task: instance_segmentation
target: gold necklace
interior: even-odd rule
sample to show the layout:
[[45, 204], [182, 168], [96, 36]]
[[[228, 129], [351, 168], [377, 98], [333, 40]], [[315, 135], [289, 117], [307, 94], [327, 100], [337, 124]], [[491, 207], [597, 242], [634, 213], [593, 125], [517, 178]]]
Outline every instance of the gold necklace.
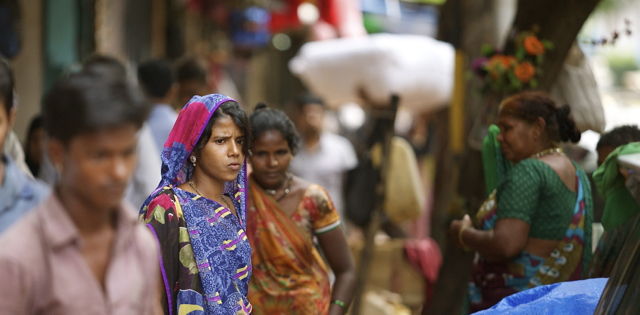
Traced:
[[532, 155], [531, 154], [531, 158], [538, 159], [544, 156], [551, 154], [563, 154], [563, 150], [560, 148], [550, 148]]
[[[287, 174], [287, 178], [284, 180], [288, 182], [287, 186], [284, 190], [283, 195], [279, 197], [276, 201], [280, 201], [290, 192], [290, 188], [292, 180], [293, 174], [289, 173]], [[275, 197], [276, 193], [277, 193], [277, 189], [272, 190], [270, 189], [265, 189], [265, 192]], [[283, 183], [281, 186], [285, 185], [284, 184], [284, 181]]]
[[[188, 183], [196, 192], [199, 195], [206, 198], [203, 194], [199, 192], [197, 188], [196, 188], [194, 183], [190, 180]], [[226, 200], [224, 195], [222, 195], [222, 199], [225, 204], [226, 204], [227, 208], [227, 209], [231, 210], [232, 209], [230, 205]]]

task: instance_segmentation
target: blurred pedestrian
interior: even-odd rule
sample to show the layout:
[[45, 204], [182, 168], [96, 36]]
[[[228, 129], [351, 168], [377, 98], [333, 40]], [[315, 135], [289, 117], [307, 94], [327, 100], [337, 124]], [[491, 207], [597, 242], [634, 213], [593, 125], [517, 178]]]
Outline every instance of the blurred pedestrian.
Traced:
[[307, 93], [300, 96], [297, 101], [296, 124], [302, 137], [300, 148], [290, 165], [290, 169], [292, 173], [310, 182], [315, 183], [327, 190], [340, 216], [344, 218], [344, 185], [346, 172], [355, 168], [358, 162], [353, 145], [346, 138], [324, 130], [324, 123], [325, 107], [321, 99]]
[[139, 84], [152, 105], [152, 108], [147, 122], [153, 134], [158, 152], [162, 152], [165, 143], [177, 118], [177, 114], [172, 106], [178, 90], [178, 86], [175, 81], [173, 71], [171, 66], [167, 61], [161, 60], [150, 60], [139, 66], [137, 72]]
[[[250, 158], [253, 172], [250, 178], [250, 209], [247, 222], [249, 239], [253, 250], [252, 261], [254, 269], [250, 284], [249, 299], [257, 314], [345, 314], [352, 299], [355, 283], [355, 266], [344, 235], [339, 216], [328, 193], [320, 185], [311, 183], [289, 173], [289, 165], [296, 151], [299, 140], [294, 124], [282, 111], [268, 108], [264, 105], [258, 105], [250, 118], [254, 141], [253, 154]], [[316, 237], [329, 265], [336, 277], [332, 289], [327, 267], [315, 246], [314, 241]]]
[[32, 174], [38, 174], [44, 153], [45, 132], [44, 127], [43, 120], [41, 115], [36, 115], [31, 121], [27, 135], [25, 147], [25, 160]]
[[156, 291], [160, 272], [157, 263], [158, 256], [151, 233], [140, 224], [129, 205], [122, 203], [125, 189], [134, 172], [136, 161], [136, 135], [146, 116], [147, 111], [143, 97], [136, 89], [122, 80], [109, 79], [92, 73], [82, 72], [58, 81], [45, 98], [43, 116], [48, 139], [46, 149], [58, 175], [58, 180], [50, 197], [7, 231], [0, 239], [0, 272], [2, 279], [0, 290], [0, 309], [7, 314], [152, 314], [153, 299], [148, 297]]
[[[0, 156], [0, 234], [29, 211], [37, 204], [49, 195], [49, 189], [43, 184], [35, 180], [20, 169], [9, 154], [3, 153]], [[12, 71], [7, 61], [0, 59], [0, 148], [3, 148], [8, 134], [12, 128], [16, 113], [14, 79]]]
[[162, 179], [158, 188], [147, 200], [141, 210], [140, 218], [153, 231], [159, 248], [152, 247], [160, 252], [164, 284], [161, 298], [157, 301], [167, 314], [185, 314], [197, 310], [207, 314], [250, 314], [252, 307], [246, 297], [252, 269], [251, 260], [251, 248], [246, 236], [246, 192], [247, 176], [246, 161], [251, 143], [251, 133], [247, 116], [238, 103], [224, 95], [213, 94], [194, 98], [182, 109], [167, 141], [163, 152]]
[[[161, 164], [160, 159], [160, 154], [157, 150], [152, 132], [146, 121], [138, 131], [137, 160], [134, 174], [130, 181], [125, 194], [125, 199], [137, 209], [141, 206], [148, 196], [156, 187], [160, 179], [160, 173], [157, 171]], [[120, 61], [113, 57], [102, 55], [95, 55], [84, 61], [82, 70], [110, 80], [119, 80], [130, 81], [128, 77], [126, 67]], [[53, 166], [45, 155], [40, 172], [38, 176], [51, 185], [55, 183], [57, 179], [57, 175]], [[111, 104], [105, 103], [106, 107]]]
[[619, 166], [617, 159], [619, 156], [640, 153], [640, 131], [636, 125], [627, 125], [615, 128], [601, 136], [596, 149], [598, 153], [598, 162], [599, 168], [594, 172], [593, 177], [595, 185], [600, 195], [604, 197], [605, 203], [601, 221], [605, 232], [609, 231], [632, 220], [640, 212], [640, 208], [632, 195], [627, 188], [625, 184], [629, 177], [629, 171]]
[[176, 71], [179, 90], [178, 91], [178, 97], [177, 101], [180, 108], [189, 102], [192, 97], [198, 95], [198, 96], [210, 94], [212, 92], [208, 82], [208, 76], [207, 65], [202, 61], [196, 58], [186, 58], [178, 62]]
[[623, 126], [619, 126], [601, 135], [601, 137], [597, 144], [596, 150], [598, 154], [598, 166], [602, 165], [605, 160], [614, 150], [620, 146], [628, 144], [632, 142], [640, 142], [640, 130], [637, 125], [625, 125]]

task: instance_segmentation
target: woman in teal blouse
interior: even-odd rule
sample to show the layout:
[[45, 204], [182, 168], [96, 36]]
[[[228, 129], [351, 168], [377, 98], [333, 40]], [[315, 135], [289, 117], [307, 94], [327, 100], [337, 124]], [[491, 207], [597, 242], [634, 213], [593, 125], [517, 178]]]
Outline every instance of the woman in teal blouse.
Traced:
[[590, 184], [583, 170], [566, 156], [558, 146], [558, 142], [579, 142], [580, 136], [567, 105], [559, 107], [545, 94], [540, 92], [524, 92], [505, 99], [500, 106], [498, 127], [492, 125], [483, 150], [483, 162], [490, 167], [485, 167], [489, 197], [479, 211], [473, 224], [469, 216], [451, 223], [450, 233], [460, 246], [476, 251], [479, 255], [473, 267], [469, 295], [472, 312], [489, 308], [508, 295], [540, 285], [579, 279], [590, 259], [592, 208]]

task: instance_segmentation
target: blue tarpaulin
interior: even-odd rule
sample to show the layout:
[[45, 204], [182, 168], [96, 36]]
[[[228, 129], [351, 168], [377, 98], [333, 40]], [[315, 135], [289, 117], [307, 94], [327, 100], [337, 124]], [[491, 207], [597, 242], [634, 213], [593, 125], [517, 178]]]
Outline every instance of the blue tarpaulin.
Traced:
[[474, 313], [474, 315], [523, 315], [527, 314], [544, 315], [587, 314], [593, 314], [595, 310], [601, 295], [607, 282], [608, 278], [593, 279], [569, 282], [565, 282], [542, 286], [534, 288], [514, 294], [505, 298], [490, 309]]

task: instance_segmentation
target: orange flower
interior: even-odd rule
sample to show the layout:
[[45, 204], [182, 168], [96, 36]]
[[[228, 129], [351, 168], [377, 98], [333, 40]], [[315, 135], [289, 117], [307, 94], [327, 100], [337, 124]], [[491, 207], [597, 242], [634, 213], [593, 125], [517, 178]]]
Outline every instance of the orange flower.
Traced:
[[524, 83], [528, 83], [534, 76], [536, 74], [536, 70], [535, 67], [530, 63], [528, 62], [524, 62], [520, 64], [513, 70], [515, 75], [520, 81]]
[[528, 54], [538, 56], [536, 55], [541, 55], [545, 53], [545, 49], [543, 44], [541, 42], [536, 36], [530, 35], [525, 38], [524, 43], [525, 50], [526, 50]]
[[497, 55], [492, 56], [490, 60], [489, 61], [489, 66], [490, 68], [494, 68], [495, 66], [499, 65], [505, 69], [509, 69], [515, 64], [516, 60], [516, 58], [512, 56], [507, 56], [499, 54], [495, 54]]

